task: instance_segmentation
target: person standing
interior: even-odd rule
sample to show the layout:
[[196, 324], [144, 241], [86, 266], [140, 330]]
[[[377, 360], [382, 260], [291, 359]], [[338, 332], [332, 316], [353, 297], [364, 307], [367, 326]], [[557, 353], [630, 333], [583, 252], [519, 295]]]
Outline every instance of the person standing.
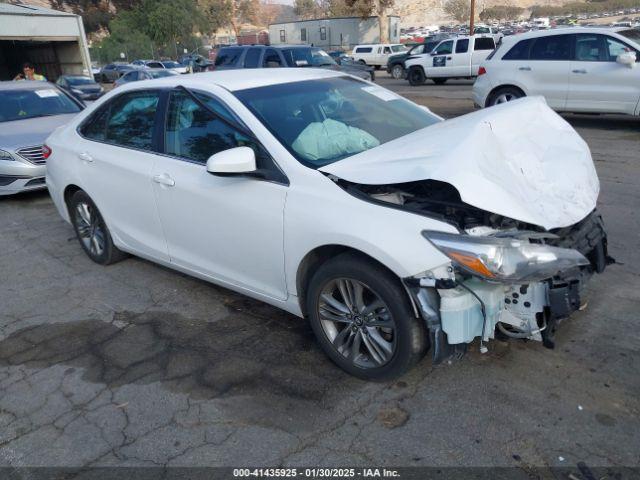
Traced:
[[46, 81], [46, 78], [42, 75], [35, 73], [35, 68], [33, 64], [29, 62], [25, 62], [22, 67], [22, 73], [19, 73], [14, 79], [14, 81], [24, 80], [33, 81]]

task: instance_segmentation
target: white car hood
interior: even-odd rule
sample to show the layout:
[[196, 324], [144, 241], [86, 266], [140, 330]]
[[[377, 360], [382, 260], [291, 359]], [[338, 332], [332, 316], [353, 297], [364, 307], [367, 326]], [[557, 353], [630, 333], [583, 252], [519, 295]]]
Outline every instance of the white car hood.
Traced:
[[569, 226], [581, 220], [595, 208], [599, 190], [599, 182], [588, 146], [569, 124], [549, 108], [541, 97], [529, 97], [472, 113], [436, 124], [408, 135], [318, 169], [350, 182], [373, 185], [392, 184], [431, 179], [449, 183], [458, 190], [463, 201], [478, 208], [549, 229]]

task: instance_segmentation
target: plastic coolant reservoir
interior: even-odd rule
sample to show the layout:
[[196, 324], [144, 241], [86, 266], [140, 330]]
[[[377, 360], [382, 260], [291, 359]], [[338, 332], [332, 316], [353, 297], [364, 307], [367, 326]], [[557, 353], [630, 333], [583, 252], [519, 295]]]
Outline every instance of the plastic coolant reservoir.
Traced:
[[[482, 335], [483, 323], [483, 318], [479, 302], [471, 293], [461, 287], [457, 287], [453, 289], [439, 290], [441, 298], [440, 311], [442, 327], [448, 338], [448, 344], [470, 343], [474, 338]], [[493, 337], [495, 326], [499, 319], [504, 299], [505, 286], [492, 284], [473, 279], [463, 283], [484, 301], [487, 318], [485, 334], [485, 341]]]

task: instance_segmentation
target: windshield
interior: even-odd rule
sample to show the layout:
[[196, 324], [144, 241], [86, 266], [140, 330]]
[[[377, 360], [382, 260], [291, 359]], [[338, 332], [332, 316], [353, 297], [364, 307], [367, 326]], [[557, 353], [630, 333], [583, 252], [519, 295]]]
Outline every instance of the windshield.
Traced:
[[640, 29], [628, 29], [630, 30], [626, 30], [618, 31], [617, 33], [636, 42], [636, 43], [640, 43]]
[[183, 66], [178, 63], [173, 61], [166, 61], [161, 63], [166, 67], [164, 68], [179, 68]]
[[406, 51], [406, 47], [403, 45], [392, 45], [391, 48], [392, 52], [402, 52]]
[[67, 81], [71, 86], [82, 85], [93, 84], [96, 82], [92, 79], [87, 77], [67, 77]]
[[80, 107], [58, 89], [46, 87], [38, 90], [14, 90], [0, 91], [0, 122], [4, 122], [46, 116], [72, 113], [76, 113], [80, 111]]
[[418, 106], [383, 88], [346, 77], [330, 78], [267, 86], [233, 92], [290, 152], [298, 161], [312, 168], [318, 168], [393, 140], [438, 122], [438, 118]]
[[175, 75], [175, 72], [164, 70], [153, 70], [155, 71], [150, 71], [148, 72], [151, 77], [155, 79], [156, 78], [160, 78], [164, 77], [173, 76]]
[[283, 53], [288, 64], [293, 67], [310, 66], [336, 65], [335, 60], [330, 55], [320, 48], [293, 48], [291, 49], [285, 49]]

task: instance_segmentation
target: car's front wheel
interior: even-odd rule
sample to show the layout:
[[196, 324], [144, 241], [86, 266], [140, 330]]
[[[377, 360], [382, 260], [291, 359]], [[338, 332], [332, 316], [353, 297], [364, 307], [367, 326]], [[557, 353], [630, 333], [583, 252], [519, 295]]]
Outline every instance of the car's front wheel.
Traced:
[[99, 264], [104, 265], [111, 264], [126, 258], [127, 254], [118, 249], [114, 244], [109, 231], [97, 207], [88, 195], [83, 191], [79, 189], [71, 198], [69, 205], [69, 210], [72, 223], [78, 239], [83, 249], [90, 259]]
[[523, 92], [517, 88], [509, 87], [505, 87], [499, 89], [492, 93], [487, 102], [487, 106], [492, 106], [500, 104], [509, 102], [525, 96]]
[[421, 320], [415, 317], [406, 292], [397, 278], [384, 268], [361, 256], [348, 253], [337, 256], [322, 265], [315, 273], [310, 282], [306, 299], [310, 323], [323, 350], [336, 364], [349, 373], [360, 378], [371, 380], [384, 380], [396, 378], [406, 372], [424, 355], [427, 345], [426, 331]]
[[401, 64], [397, 64], [392, 67], [391, 71], [391, 75], [393, 78], [398, 80], [403, 78], [404, 74], [404, 69], [402, 65]]
[[426, 82], [426, 77], [424, 71], [421, 67], [415, 66], [416, 67], [411, 67], [408, 73], [408, 80], [411, 86], [416, 86], [422, 85]]

